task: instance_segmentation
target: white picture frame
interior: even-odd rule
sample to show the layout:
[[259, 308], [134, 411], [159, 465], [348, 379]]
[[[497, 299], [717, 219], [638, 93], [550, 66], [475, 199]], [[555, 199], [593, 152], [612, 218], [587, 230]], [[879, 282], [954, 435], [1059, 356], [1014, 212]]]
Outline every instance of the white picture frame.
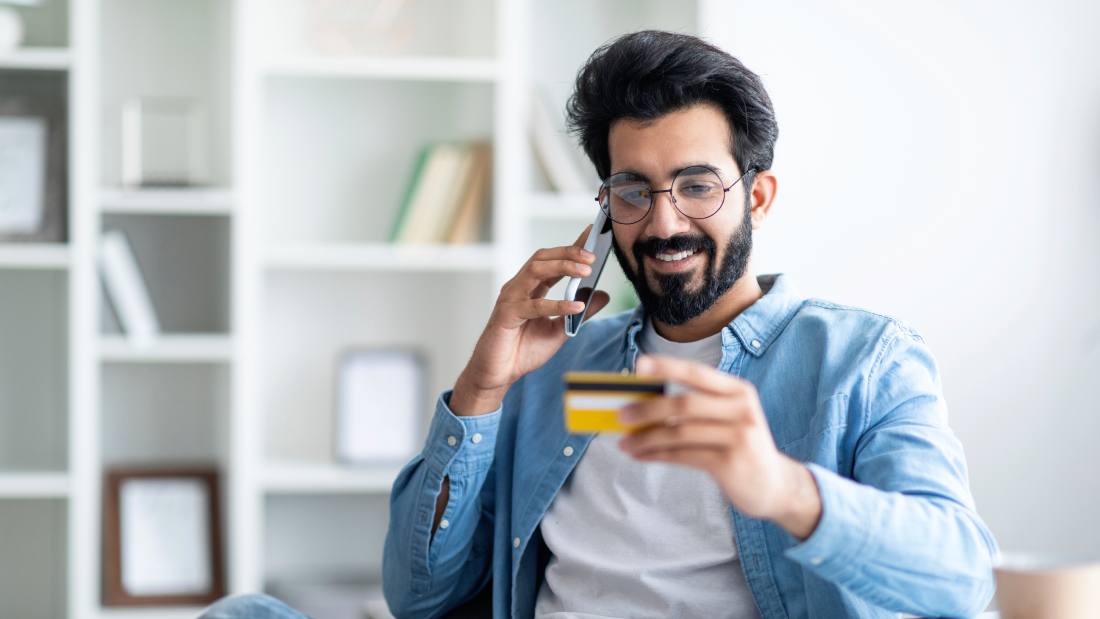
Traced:
[[340, 357], [336, 384], [337, 404], [334, 442], [337, 462], [350, 465], [386, 465], [403, 463], [412, 457], [419, 449], [426, 417], [425, 403], [426, 364], [422, 355], [415, 350], [389, 348], [385, 349], [357, 349], [344, 352]]
[[0, 116], [0, 235], [30, 235], [39, 231], [42, 226], [45, 214], [45, 189], [46, 183], [48, 126], [45, 118], [29, 116]]

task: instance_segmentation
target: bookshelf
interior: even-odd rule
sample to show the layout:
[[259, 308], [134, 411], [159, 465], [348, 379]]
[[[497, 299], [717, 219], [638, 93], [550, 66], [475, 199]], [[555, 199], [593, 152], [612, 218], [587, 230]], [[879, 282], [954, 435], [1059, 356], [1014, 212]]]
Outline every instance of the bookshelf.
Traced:
[[[0, 525], [14, 533], [0, 542], [0, 600], [19, 599], [14, 616], [166, 619], [195, 616], [198, 607], [108, 608], [101, 604], [100, 484], [106, 468], [134, 464], [212, 463], [221, 470], [227, 590], [280, 592], [289, 584], [366, 582], [378, 580], [389, 489], [398, 467], [350, 468], [334, 462], [336, 356], [349, 348], [396, 345], [420, 349], [428, 360], [425, 398], [429, 403], [458, 376], [502, 285], [536, 247], [570, 243], [596, 213], [588, 192], [556, 193], [536, 162], [527, 129], [531, 92], [539, 92], [559, 116], [578, 66], [596, 46], [621, 33], [647, 26], [705, 33], [728, 18], [718, 0], [670, 4], [658, 0], [540, 3], [527, 0], [430, 1], [413, 3], [377, 37], [349, 37], [345, 25], [317, 23], [306, 0], [62, 0], [19, 9], [28, 25], [26, 48], [0, 57], [0, 70], [63, 77], [69, 105], [68, 236], [62, 243], [0, 243], [0, 287], [18, 301], [0, 307]], [[418, 152], [429, 142], [487, 140], [493, 149], [488, 232], [481, 242], [466, 245], [394, 245], [388, 239]], [[151, 189], [122, 186], [120, 108], [128, 96], [191, 96], [208, 110], [209, 184], [199, 187]], [[98, 241], [107, 230], [122, 230], [131, 242], [163, 330], [145, 347], [126, 339], [104, 294], [96, 267]], [[604, 282], [625, 285], [612, 264]]]

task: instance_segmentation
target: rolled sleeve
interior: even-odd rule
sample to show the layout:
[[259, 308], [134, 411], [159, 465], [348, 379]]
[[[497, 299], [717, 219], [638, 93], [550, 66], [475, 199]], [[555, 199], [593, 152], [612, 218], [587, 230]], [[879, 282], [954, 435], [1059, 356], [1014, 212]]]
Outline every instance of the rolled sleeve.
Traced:
[[[479, 528], [483, 518], [479, 496], [492, 467], [502, 409], [476, 416], [458, 416], [450, 409], [449, 402], [452, 391], [442, 392], [438, 399], [423, 449], [399, 474], [394, 483], [390, 503], [390, 523], [384, 554], [384, 577], [390, 579], [386, 587], [388, 603], [414, 614], [446, 606], [455, 597], [460, 599], [470, 590], [476, 590], [489, 566], [471, 564], [475, 541], [480, 541]], [[432, 529], [437, 501], [445, 478], [449, 478], [448, 501], [442, 516], [448, 523], [433, 534]]]

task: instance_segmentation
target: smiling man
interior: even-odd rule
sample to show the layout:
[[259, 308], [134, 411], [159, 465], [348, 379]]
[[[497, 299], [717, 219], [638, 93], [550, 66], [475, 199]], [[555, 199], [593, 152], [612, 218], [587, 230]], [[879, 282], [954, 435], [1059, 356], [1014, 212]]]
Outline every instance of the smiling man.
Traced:
[[[770, 100], [759, 78], [728, 54], [692, 36], [649, 31], [627, 35], [596, 51], [581, 70], [568, 110], [570, 122], [603, 180], [599, 201], [613, 222], [614, 252], [642, 301], [636, 310], [589, 323], [572, 339], [565, 337], [561, 315], [580, 312], [580, 304], [544, 298], [561, 277], [587, 275], [595, 257], [575, 245], [538, 250], [502, 289], [487, 325], [454, 388], [440, 395], [426, 445], [394, 482], [384, 561], [384, 587], [390, 608], [400, 617], [471, 616], [579, 618], [630, 617], [894, 617], [898, 613], [965, 617], [983, 610], [992, 596], [993, 539], [975, 512], [961, 446], [950, 430], [935, 361], [921, 337], [901, 322], [875, 313], [798, 295], [788, 276], [753, 274], [752, 232], [764, 224], [777, 192], [777, 177], [770, 171], [777, 128]], [[623, 409], [619, 417], [642, 428], [627, 435], [571, 435], [562, 427], [563, 374], [573, 370], [634, 371], [680, 384], [687, 390]], [[593, 312], [608, 303], [602, 291], [592, 298]], [[273, 600], [257, 599], [241, 603], [273, 609]]]

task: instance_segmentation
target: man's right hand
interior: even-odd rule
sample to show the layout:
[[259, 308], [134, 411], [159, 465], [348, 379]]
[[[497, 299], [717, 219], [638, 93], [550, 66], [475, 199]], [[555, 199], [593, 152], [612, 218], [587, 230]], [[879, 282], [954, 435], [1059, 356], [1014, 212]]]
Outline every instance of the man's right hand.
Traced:
[[[572, 246], [539, 249], [502, 288], [487, 324], [466, 367], [456, 382], [450, 401], [450, 408], [455, 414], [468, 416], [488, 413], [498, 408], [509, 387], [519, 378], [541, 366], [557, 352], [567, 338], [564, 329], [564, 316], [578, 313], [585, 308], [582, 302], [544, 299], [551, 287], [564, 277], [583, 277], [589, 275], [595, 256], [582, 248], [592, 225], [588, 225]], [[606, 292], [596, 290], [590, 302], [589, 315], [595, 314], [610, 301]]]

